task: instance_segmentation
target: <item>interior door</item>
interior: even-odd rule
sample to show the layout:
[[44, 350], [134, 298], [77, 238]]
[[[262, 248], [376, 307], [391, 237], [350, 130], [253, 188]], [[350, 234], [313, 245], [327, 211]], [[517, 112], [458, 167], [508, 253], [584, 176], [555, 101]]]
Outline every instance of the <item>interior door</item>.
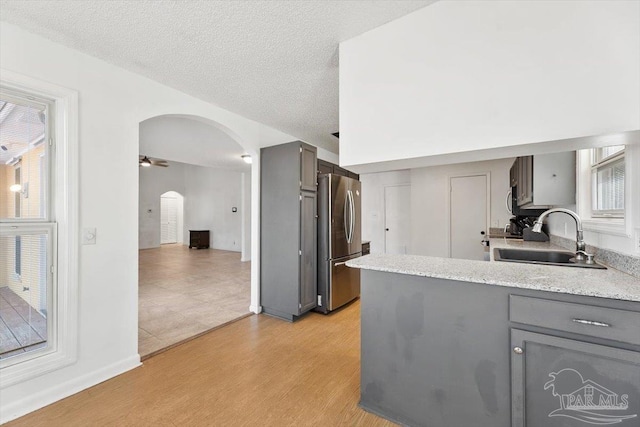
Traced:
[[452, 177], [450, 183], [450, 258], [455, 258], [477, 260], [484, 260], [485, 248], [481, 243], [484, 237], [481, 233], [486, 231], [487, 223], [487, 175], [476, 175], [474, 176]]
[[177, 198], [170, 196], [162, 196], [161, 199], [161, 244], [166, 244], [177, 243]]
[[384, 194], [385, 218], [385, 253], [390, 254], [407, 254], [410, 240], [410, 216], [411, 206], [410, 197], [411, 187], [407, 185], [385, 187]]

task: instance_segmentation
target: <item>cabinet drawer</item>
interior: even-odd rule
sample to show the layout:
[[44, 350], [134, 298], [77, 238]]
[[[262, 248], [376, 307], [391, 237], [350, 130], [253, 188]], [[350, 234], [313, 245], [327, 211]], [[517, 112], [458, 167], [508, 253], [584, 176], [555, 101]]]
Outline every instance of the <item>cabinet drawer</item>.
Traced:
[[622, 310], [535, 298], [514, 295], [510, 295], [509, 310], [509, 317], [510, 321], [580, 334], [633, 344], [640, 345], [640, 312]]

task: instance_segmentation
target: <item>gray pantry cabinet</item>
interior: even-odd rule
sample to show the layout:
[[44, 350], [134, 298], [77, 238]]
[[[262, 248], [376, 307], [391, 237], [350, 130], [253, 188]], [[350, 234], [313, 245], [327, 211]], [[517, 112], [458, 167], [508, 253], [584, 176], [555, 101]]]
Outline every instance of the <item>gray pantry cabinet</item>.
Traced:
[[317, 188], [317, 148], [299, 141], [263, 148], [261, 155], [261, 304], [265, 313], [290, 321], [315, 307], [317, 299]]

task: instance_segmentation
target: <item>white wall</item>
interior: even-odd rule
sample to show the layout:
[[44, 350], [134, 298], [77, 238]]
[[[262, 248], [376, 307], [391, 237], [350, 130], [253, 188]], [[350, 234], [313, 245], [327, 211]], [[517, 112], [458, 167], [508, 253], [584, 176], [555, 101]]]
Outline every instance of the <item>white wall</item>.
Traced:
[[[238, 172], [195, 166], [185, 167], [185, 235], [188, 236], [189, 230], [210, 230], [211, 248], [235, 251], [240, 251], [241, 241], [242, 213], [241, 209], [242, 197], [242, 173]], [[231, 212], [233, 207], [237, 208], [237, 212]]]
[[[291, 141], [295, 138], [125, 70], [27, 32], [13, 25], [0, 21], [0, 66], [5, 69], [77, 91], [79, 96], [79, 207], [80, 227], [97, 227], [97, 245], [79, 247], [78, 359], [75, 364], [0, 390], [0, 423], [53, 402], [137, 366], [139, 362], [137, 346], [138, 302], [137, 292], [138, 210], [138, 159], [139, 123], [149, 118], [166, 114], [178, 114], [201, 117], [226, 131], [254, 157], [252, 176], [252, 204], [259, 207], [259, 147]], [[252, 211], [252, 258], [259, 259], [259, 209]], [[258, 294], [259, 264], [252, 262], [252, 309], [258, 310]]]
[[411, 253], [420, 255], [448, 257], [449, 251], [448, 207], [449, 177], [489, 172], [491, 181], [490, 202], [490, 226], [502, 227], [509, 222], [511, 214], [507, 211], [505, 201], [507, 193], [510, 188], [509, 171], [514, 159], [507, 159], [421, 168], [411, 170], [412, 200], [412, 236]]
[[242, 192], [241, 211], [242, 218], [241, 237], [242, 244], [241, 249], [241, 261], [251, 261], [251, 184], [251, 177], [249, 173], [243, 173], [241, 179]]
[[397, 171], [367, 174], [360, 175], [362, 195], [362, 241], [371, 241], [371, 253], [383, 253], [385, 242], [385, 187], [404, 184], [411, 184], [411, 173], [407, 170]]
[[[530, 143], [640, 129], [640, 2], [639, 1], [441, 1], [340, 44], [340, 162], [345, 167], [402, 159], [418, 158], [502, 147], [502, 157], [518, 156], [513, 147]], [[418, 167], [399, 161], [395, 169]]]
[[[139, 249], [146, 249], [160, 246], [160, 195], [167, 191], [176, 191], [184, 196], [184, 222], [180, 233], [185, 236], [181, 243], [189, 244], [189, 230], [211, 230], [211, 248], [232, 251], [241, 251], [243, 218], [242, 198], [243, 194], [242, 181], [242, 172], [184, 164], [177, 162], [169, 162], [170, 168], [153, 167], [140, 169]], [[237, 212], [232, 212], [232, 207], [237, 207]], [[250, 172], [247, 178], [250, 182]]]

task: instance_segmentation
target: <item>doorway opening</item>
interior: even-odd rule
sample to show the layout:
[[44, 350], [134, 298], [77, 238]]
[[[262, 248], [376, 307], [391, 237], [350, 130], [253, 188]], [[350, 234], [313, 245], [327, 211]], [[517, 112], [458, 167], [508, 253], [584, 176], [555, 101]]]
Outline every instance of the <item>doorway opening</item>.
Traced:
[[[171, 115], [151, 118], [140, 123], [139, 180], [139, 322], [138, 348], [141, 359], [145, 359], [250, 314], [251, 296], [251, 166], [244, 161], [245, 150], [229, 135], [209, 122], [196, 117]], [[201, 239], [203, 230], [208, 242], [193, 244], [196, 233]]]
[[183, 243], [183, 233], [184, 199], [182, 195], [174, 191], [169, 191], [162, 194], [160, 204], [161, 225], [160, 230], [161, 231], [160, 244], [170, 244]]

